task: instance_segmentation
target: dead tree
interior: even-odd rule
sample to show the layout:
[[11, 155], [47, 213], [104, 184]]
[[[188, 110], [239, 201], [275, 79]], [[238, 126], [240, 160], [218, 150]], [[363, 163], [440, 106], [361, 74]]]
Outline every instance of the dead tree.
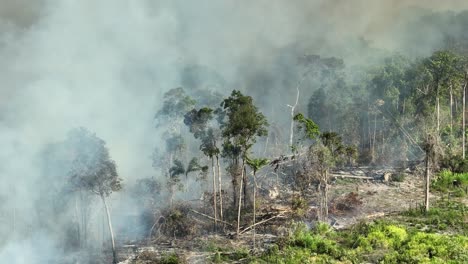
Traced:
[[332, 155], [330, 149], [319, 143], [310, 147], [308, 155], [308, 162], [310, 167], [311, 179], [312, 179], [318, 182], [319, 202], [318, 221], [323, 222], [328, 222], [328, 194], [330, 174], [329, 171], [334, 163], [334, 159]]
[[436, 152], [437, 142], [438, 142], [434, 136], [429, 134], [424, 145], [425, 155], [425, 189], [424, 187], [425, 195], [425, 199], [424, 203], [425, 207], [425, 211], [428, 212], [430, 207], [430, 203], [429, 196], [430, 193], [431, 167], [434, 168], [436, 165], [436, 158], [437, 150]]

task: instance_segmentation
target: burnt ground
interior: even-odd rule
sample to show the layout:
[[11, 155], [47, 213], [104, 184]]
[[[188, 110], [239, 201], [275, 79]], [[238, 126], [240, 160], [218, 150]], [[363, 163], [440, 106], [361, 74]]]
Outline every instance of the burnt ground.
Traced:
[[[334, 172], [335, 178], [329, 188], [329, 220], [331, 225], [337, 229], [345, 228], [358, 222], [383, 217], [422, 205], [424, 199], [423, 178], [421, 173], [407, 170], [404, 178], [401, 182], [390, 179], [402, 173], [389, 170], [359, 170]], [[120, 263], [131, 264], [151, 263], [137, 258], [143, 252], [150, 252], [158, 257], [173, 253], [183, 256], [188, 263], [209, 263], [218, 253], [229, 259], [229, 254], [238, 254], [239, 249], [252, 250], [253, 246], [253, 235], [251, 231], [247, 231], [238, 238], [231, 235], [235, 232], [233, 228], [228, 228], [217, 234], [207, 233], [197, 236], [191, 236], [184, 239], [173, 239], [162, 237], [148, 241], [140, 241], [121, 246], [119, 252]], [[280, 236], [285, 234], [289, 222], [296, 217], [295, 213], [290, 206], [295, 192], [283, 186], [277, 187], [276, 183], [264, 181], [260, 193], [260, 207], [258, 211], [258, 221], [264, 220], [277, 216], [279, 216], [257, 227], [257, 250], [265, 249]], [[311, 224], [315, 223], [315, 215], [317, 195], [313, 192], [305, 198], [307, 204], [301, 221]], [[199, 223], [209, 223], [211, 219], [195, 214], [190, 215]], [[391, 175], [389, 181], [384, 180], [383, 174]], [[436, 195], [431, 195], [431, 200], [439, 199]], [[362, 178], [347, 178], [347, 176], [354, 177], [364, 177]]]

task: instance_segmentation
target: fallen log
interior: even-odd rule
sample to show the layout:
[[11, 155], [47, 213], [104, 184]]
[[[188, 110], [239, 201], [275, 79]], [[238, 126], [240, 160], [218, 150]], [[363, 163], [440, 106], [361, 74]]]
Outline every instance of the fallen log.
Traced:
[[276, 218], [282, 217], [285, 215], [280, 214], [269, 218], [256, 223], [256, 224], [250, 226], [244, 229], [240, 232], [238, 233], [241, 234], [242, 234], [246, 232], [256, 226], [267, 222]]
[[331, 174], [332, 178], [333, 177], [339, 178], [338, 177], [342, 178], [346, 178], [361, 179], [373, 180], [376, 178], [367, 176], [361, 176], [347, 175]]

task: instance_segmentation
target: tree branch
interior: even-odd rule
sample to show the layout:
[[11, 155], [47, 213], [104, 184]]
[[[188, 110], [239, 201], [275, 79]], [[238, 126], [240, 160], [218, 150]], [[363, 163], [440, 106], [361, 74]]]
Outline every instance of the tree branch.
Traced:
[[[192, 212], [197, 214], [203, 216], [212, 220], [216, 219], [208, 215], [202, 213], [192, 209], [189, 211], [193, 211]], [[218, 222], [226, 224], [232, 227], [233, 227], [235, 226], [227, 222], [223, 221], [219, 219], [217, 219]]]
[[239, 234], [242, 234], [246, 232], [256, 226], [267, 222], [276, 218], [282, 217], [284, 215], [280, 214], [275, 216], [274, 216], [270, 218], [263, 220], [242, 230]]

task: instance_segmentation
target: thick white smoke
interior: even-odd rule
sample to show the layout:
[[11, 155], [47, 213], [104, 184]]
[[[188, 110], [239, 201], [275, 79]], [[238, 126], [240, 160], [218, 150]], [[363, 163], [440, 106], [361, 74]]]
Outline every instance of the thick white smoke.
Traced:
[[[458, 10], [468, 7], [468, 1], [396, 1], [336, 0], [292, 1], [260, 0], [253, 2], [229, 0], [219, 1], [82, 0], [78, 1], [28, 0], [0, 0], [0, 173], [2, 181], [0, 187], [1, 233], [5, 239], [0, 244], [0, 263], [47, 263], [55, 253], [56, 237], [36, 231], [35, 222], [37, 202], [50, 183], [43, 180], [39, 155], [47, 144], [63, 140], [71, 128], [81, 126], [88, 128], [107, 142], [111, 154], [125, 183], [135, 179], [152, 175], [151, 154], [155, 146], [162, 144], [156, 135], [153, 118], [161, 102], [163, 92], [181, 85], [181, 73], [185, 65], [200, 64], [216, 71], [225, 82], [224, 93], [243, 85], [243, 75], [263, 69], [282, 70], [289, 67], [289, 60], [277, 67], [271, 67], [282, 55], [276, 53], [289, 47], [300, 49], [295, 51], [345, 57], [352, 64], [360, 64], [365, 57], [352, 43], [348, 45], [348, 39], [367, 41], [372, 48], [380, 50], [407, 50], [407, 43], [402, 45], [400, 32], [406, 23], [432, 10]], [[422, 49], [429, 52], [438, 40], [437, 36]]]

